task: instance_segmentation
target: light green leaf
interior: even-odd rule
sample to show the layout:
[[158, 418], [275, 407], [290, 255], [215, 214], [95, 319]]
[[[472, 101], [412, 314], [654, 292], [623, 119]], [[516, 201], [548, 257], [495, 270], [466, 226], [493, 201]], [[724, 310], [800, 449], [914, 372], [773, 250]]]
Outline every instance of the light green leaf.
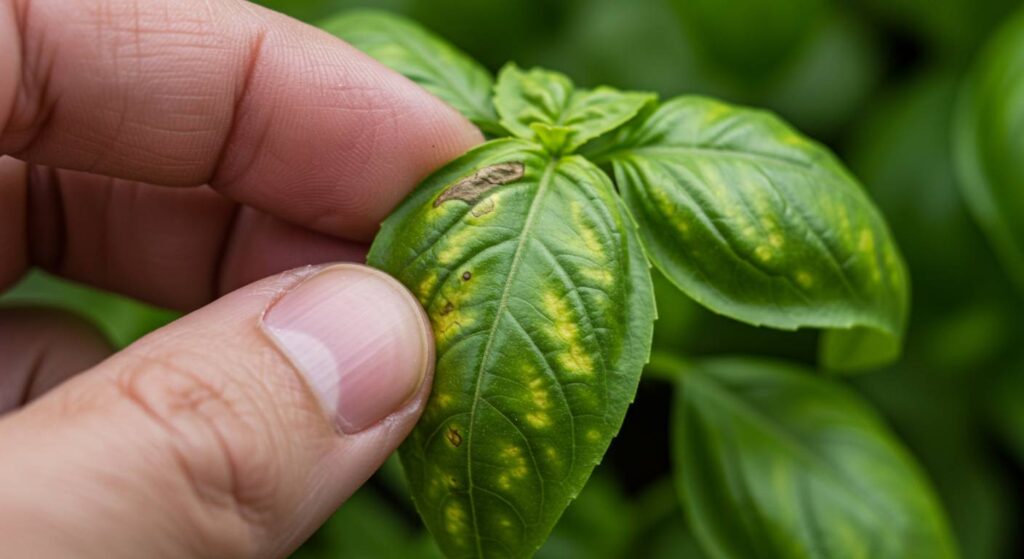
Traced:
[[434, 388], [424, 414], [400, 452], [418, 510], [445, 553], [452, 557], [524, 557], [536, 552], [569, 502], [577, 495], [620, 426], [649, 353], [654, 307], [649, 269], [632, 226], [606, 175], [579, 156], [553, 159], [535, 143], [508, 138], [481, 145], [427, 179], [385, 223], [369, 254], [369, 263], [394, 275], [418, 296], [432, 320], [438, 352]]
[[1002, 29], [984, 50], [964, 90], [958, 110], [954, 129], [955, 157], [960, 185], [970, 209], [1019, 285], [1024, 290], [1024, 11]]
[[717, 312], [749, 323], [787, 329], [806, 327], [837, 329], [825, 335], [821, 359], [831, 368], [860, 368], [893, 359], [898, 355], [908, 304], [908, 279], [902, 259], [880, 214], [855, 180], [826, 149], [806, 139], [772, 115], [698, 97], [680, 97], [630, 124], [607, 143], [616, 147], [597, 158], [612, 163], [618, 187], [640, 228], [649, 256], [671, 281], [700, 303]]
[[497, 123], [497, 117], [491, 99], [493, 79], [486, 69], [439, 37], [411, 21], [385, 12], [367, 11], [347, 12], [324, 22], [319, 27], [351, 44], [386, 65], [416, 82], [466, 116], [485, 132], [499, 134], [504, 132]]
[[576, 90], [570, 79], [563, 74], [537, 68], [524, 72], [513, 64], [508, 64], [499, 74], [494, 101], [504, 127], [520, 138], [537, 140], [555, 154], [570, 153], [588, 141], [620, 126], [638, 114], [643, 107], [655, 100], [654, 94], [623, 92], [607, 87], [600, 87], [593, 90]]
[[681, 366], [675, 412], [673, 442], [678, 488], [689, 520], [702, 546], [710, 557], [748, 559], [752, 557], [901, 559], [909, 557], [956, 558], [955, 546], [941, 507], [922, 471], [873, 410], [852, 392], [827, 379], [782, 363], [735, 358], [712, 360]]

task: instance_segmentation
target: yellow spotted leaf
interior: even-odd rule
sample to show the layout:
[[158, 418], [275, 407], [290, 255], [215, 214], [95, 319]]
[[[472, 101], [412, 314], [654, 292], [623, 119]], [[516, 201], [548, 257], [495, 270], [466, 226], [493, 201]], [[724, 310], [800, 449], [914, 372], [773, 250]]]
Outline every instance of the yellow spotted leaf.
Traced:
[[653, 262], [682, 290], [709, 309], [742, 321], [784, 329], [811, 327], [828, 329], [822, 344], [822, 362], [833, 369], [858, 369], [880, 364], [898, 357], [908, 304], [908, 278], [902, 258], [882, 217], [854, 177], [825, 148], [807, 139], [770, 113], [736, 107], [707, 98], [682, 97], [667, 102], [623, 128], [595, 158], [612, 165], [623, 198], [639, 224], [644, 244]]
[[433, 391], [421, 420], [400, 450], [418, 511], [448, 557], [529, 557], [541, 546], [565, 508], [578, 494], [621, 425], [648, 356], [653, 327], [654, 305], [648, 265], [633, 227], [607, 175], [580, 156], [553, 157], [538, 144], [520, 139], [501, 139], [480, 146], [428, 178], [385, 223], [368, 257], [371, 264], [394, 275], [414, 292], [429, 313], [436, 341], [437, 361]]

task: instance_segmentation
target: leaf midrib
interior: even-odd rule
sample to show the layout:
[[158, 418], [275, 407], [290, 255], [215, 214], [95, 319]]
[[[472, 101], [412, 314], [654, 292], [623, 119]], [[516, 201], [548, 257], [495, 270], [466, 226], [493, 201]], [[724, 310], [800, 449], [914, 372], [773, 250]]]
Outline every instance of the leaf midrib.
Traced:
[[519, 234], [519, 240], [513, 255], [512, 262], [495, 314], [495, 319], [490, 329], [481, 360], [474, 379], [474, 395], [470, 410], [469, 427], [467, 437], [467, 475], [469, 500], [474, 536], [479, 557], [484, 557], [479, 530], [474, 496], [472, 447], [477, 407], [481, 399], [482, 377], [492, 349], [498, 324], [501, 322], [504, 310], [508, 303], [515, 277], [522, 261], [522, 253], [529, 238], [529, 232], [542, 205], [540, 202], [544, 196], [551, 182], [554, 171], [559, 161], [553, 157], [546, 166], [539, 182], [537, 192], [532, 202], [523, 226]]

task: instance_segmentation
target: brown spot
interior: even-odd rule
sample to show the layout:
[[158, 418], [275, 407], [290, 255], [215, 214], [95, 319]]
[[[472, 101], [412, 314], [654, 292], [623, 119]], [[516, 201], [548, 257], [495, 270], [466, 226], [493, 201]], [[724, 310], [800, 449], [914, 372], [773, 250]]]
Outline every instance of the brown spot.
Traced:
[[459, 447], [461, 445], [463, 438], [457, 429], [450, 427], [449, 426], [446, 436], [447, 439], [450, 444], [455, 447]]
[[[457, 199], [470, 204], [474, 203], [484, 194], [495, 187], [511, 183], [523, 177], [525, 173], [525, 165], [520, 162], [506, 162], [488, 166], [478, 170], [470, 176], [462, 178], [443, 192], [433, 203], [433, 207], [437, 207], [449, 200]], [[482, 215], [493, 210], [493, 202], [491, 208], [478, 215]]]
[[452, 302], [448, 301], [442, 310], [440, 314], [443, 316], [449, 314], [453, 309], [454, 311], [454, 306]]
[[469, 271], [465, 271], [462, 275], [462, 279], [465, 281], [469, 281], [472, 277], [472, 273]]

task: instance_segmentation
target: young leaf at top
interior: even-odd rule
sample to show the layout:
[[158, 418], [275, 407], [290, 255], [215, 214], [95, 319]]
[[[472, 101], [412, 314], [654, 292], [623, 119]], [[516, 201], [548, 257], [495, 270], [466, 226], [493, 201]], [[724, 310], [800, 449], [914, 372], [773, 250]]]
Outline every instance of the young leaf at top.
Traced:
[[655, 100], [655, 96], [651, 94], [618, 91], [608, 87], [600, 87], [593, 90], [576, 90], [569, 78], [559, 73], [537, 68], [524, 72], [513, 64], [508, 64], [499, 74], [494, 101], [504, 127], [518, 137], [537, 141], [554, 153], [571, 153], [588, 141], [620, 126], [638, 114], [642, 108]]
[[391, 68], [416, 82], [463, 114], [485, 132], [495, 134], [504, 134], [491, 101], [493, 79], [484, 67], [446, 42], [418, 25], [385, 12], [367, 11], [356, 11], [346, 13], [323, 22], [321, 28], [351, 44]]
[[578, 155], [555, 158], [535, 142], [503, 138], [476, 148], [427, 179], [385, 223], [369, 254], [369, 262], [397, 277], [417, 295], [431, 318], [438, 348], [433, 392], [422, 417], [400, 452], [418, 510], [443, 551], [450, 557], [529, 557], [539, 548], [566, 506], [577, 495], [620, 427], [648, 356], [653, 327], [654, 307], [649, 269], [631, 222], [605, 173]]
[[873, 410], [855, 394], [828, 380], [786, 364], [733, 357], [680, 365], [673, 431], [673, 447], [678, 488], [690, 523], [707, 555], [719, 559], [747, 559], [752, 557], [901, 559], [909, 557], [948, 559], [958, 555], [942, 509], [922, 471]]
[[598, 161], [612, 163], [617, 184], [640, 229], [648, 254], [665, 275], [691, 297], [714, 311], [749, 323], [787, 329], [810, 327], [834, 329], [826, 334], [822, 346], [822, 361], [831, 368], [856, 368], [878, 364], [897, 357], [908, 304], [908, 280], [902, 260], [884, 221], [858, 183], [826, 149], [806, 139], [772, 115], [698, 97], [682, 97], [669, 101], [623, 128], [596, 155]]
[[966, 86], [957, 113], [955, 131], [955, 159], [961, 188], [970, 209], [1020, 287], [1024, 290], [1024, 125], [1024, 11], [1002, 29], [984, 50]]

